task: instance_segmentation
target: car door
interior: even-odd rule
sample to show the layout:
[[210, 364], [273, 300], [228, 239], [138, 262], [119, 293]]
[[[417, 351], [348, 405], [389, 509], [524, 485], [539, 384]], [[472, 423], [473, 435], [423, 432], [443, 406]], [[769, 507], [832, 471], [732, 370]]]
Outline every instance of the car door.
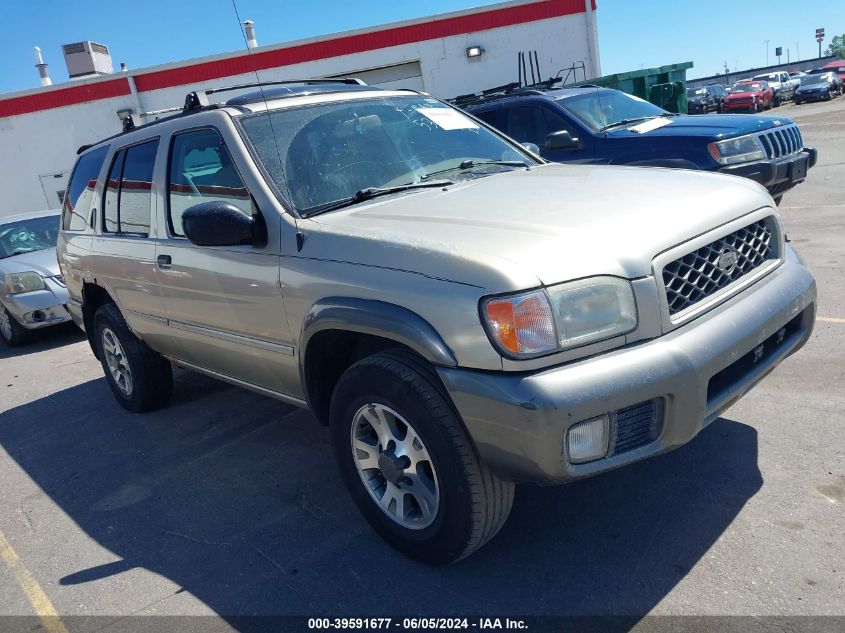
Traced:
[[[505, 132], [520, 143], [530, 142], [537, 145], [543, 158], [557, 162], [593, 162], [592, 140], [574, 125], [557, 112], [544, 104], [529, 103], [506, 107], [504, 114]], [[549, 134], [566, 130], [576, 143], [569, 149], [547, 149], [547, 141]]]
[[130, 327], [153, 348], [163, 353], [169, 352], [165, 313], [158, 282], [158, 273], [155, 263], [156, 242], [151, 237], [151, 225], [156, 203], [153, 193], [153, 171], [160, 140], [156, 137], [144, 140], [119, 148], [114, 152], [107, 174], [98, 221], [99, 229], [92, 239], [92, 253], [98, 260], [97, 270], [98, 282], [104, 286], [117, 304]]
[[178, 334], [181, 348], [180, 359], [196, 367], [281, 394], [297, 393], [294, 347], [284, 310], [279, 277], [278, 235], [278, 217], [262, 216], [270, 236], [267, 244], [211, 247], [194, 245], [185, 238], [181, 220], [182, 212], [196, 204], [215, 201], [231, 203], [252, 216], [261, 216], [219, 129], [211, 126], [175, 133], [170, 139], [164, 214], [166, 229], [158, 243], [156, 260], [160, 273], [162, 291], [170, 327]]

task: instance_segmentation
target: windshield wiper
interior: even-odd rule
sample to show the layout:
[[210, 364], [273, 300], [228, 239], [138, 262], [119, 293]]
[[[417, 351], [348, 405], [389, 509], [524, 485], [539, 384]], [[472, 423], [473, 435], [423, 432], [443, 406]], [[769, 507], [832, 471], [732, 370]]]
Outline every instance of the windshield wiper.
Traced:
[[665, 115], [652, 115], [640, 117], [628, 118], [603, 126], [599, 128], [598, 132], [602, 132], [612, 128], [627, 125], [635, 122], [648, 120], [660, 117]]
[[303, 214], [303, 217], [310, 217], [334, 210], [349, 206], [381, 196], [404, 191], [422, 188], [430, 188], [451, 185], [455, 182], [445, 179], [440, 179], [422, 182], [417, 182], [388, 187], [369, 187], [358, 191], [352, 196], [325, 204], [314, 208]]
[[524, 167], [530, 170], [531, 164], [522, 161], [492, 160], [477, 161], [473, 160], [465, 160], [455, 166], [439, 170], [422, 175], [420, 180], [425, 181], [430, 177], [458, 170], [462, 171], [472, 169], [477, 167], [491, 165], [513, 167]]

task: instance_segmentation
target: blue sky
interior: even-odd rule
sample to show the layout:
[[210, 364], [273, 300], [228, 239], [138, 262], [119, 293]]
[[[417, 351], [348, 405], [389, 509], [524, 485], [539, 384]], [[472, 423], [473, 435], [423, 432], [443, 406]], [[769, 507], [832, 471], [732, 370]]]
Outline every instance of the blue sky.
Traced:
[[[705, 0], [697, 3], [686, 0], [597, 0], [601, 61], [605, 74], [684, 61], [695, 62], [690, 78], [722, 72], [726, 60], [731, 69], [763, 66], [766, 61], [766, 43], [769, 39], [769, 62], [775, 63], [775, 46], [783, 46], [795, 60], [797, 47], [803, 60], [818, 53], [813, 31], [824, 26], [828, 36], [845, 33], [845, 0]], [[109, 0], [45, 1], [5, 0], [4, 25], [0, 46], [0, 93], [36, 87], [38, 83], [32, 46], [41, 46], [55, 82], [66, 77], [60, 45], [88, 39], [109, 45], [116, 69], [121, 61], [137, 68], [243, 48], [243, 39], [230, 0], [151, 0], [126, 4]], [[236, 0], [241, 18], [255, 20], [259, 43], [268, 44], [494, 3], [483, 0], [428, 0], [419, 3], [406, 0], [309, 0], [305, 2], [283, 2], [276, 0]]]

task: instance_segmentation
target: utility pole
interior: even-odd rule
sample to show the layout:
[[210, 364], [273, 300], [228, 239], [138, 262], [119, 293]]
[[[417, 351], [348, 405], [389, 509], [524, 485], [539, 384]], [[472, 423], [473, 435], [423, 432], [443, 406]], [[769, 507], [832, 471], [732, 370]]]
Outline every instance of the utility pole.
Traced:
[[799, 46], [797, 40], [796, 42], [796, 61], [800, 61], [800, 51]]
[[770, 40], [766, 39], [768, 40], [765, 40], [766, 48], [766, 66], [770, 65], [769, 64], [769, 44]]
[[791, 63], [790, 62], [790, 50], [791, 49], [787, 48], [787, 64]]

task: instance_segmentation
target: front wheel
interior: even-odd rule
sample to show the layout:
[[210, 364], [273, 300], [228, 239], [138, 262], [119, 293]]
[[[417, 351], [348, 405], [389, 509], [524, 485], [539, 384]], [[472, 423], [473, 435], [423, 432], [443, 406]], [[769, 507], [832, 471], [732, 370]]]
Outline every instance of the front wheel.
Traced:
[[131, 412], [143, 412], [163, 406], [169, 399], [173, 390], [172, 371], [170, 363], [151, 349], [133, 334], [115, 305], [110, 303], [100, 307], [95, 314], [94, 323], [95, 340], [100, 360], [110, 388], [120, 405]]
[[453, 563], [469, 555], [495, 536], [506, 520], [513, 502], [514, 484], [499, 479], [479, 460], [458, 416], [434, 373], [422, 359], [400, 350], [379, 353], [357, 362], [342, 375], [333, 393], [330, 410], [332, 444], [341, 477], [363, 516], [383, 539], [408, 556], [429, 564]]
[[31, 332], [22, 326], [4, 306], [0, 305], [0, 336], [8, 347], [13, 347], [21, 345], [29, 341], [31, 337]]

